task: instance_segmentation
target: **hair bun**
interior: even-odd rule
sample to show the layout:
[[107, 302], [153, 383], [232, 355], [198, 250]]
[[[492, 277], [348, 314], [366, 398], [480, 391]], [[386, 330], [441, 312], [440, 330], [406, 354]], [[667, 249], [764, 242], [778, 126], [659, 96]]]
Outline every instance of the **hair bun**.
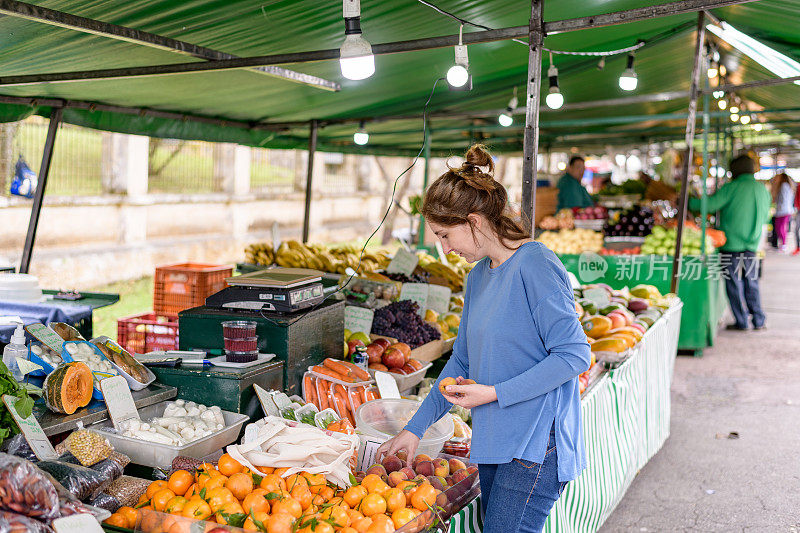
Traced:
[[481, 144], [475, 144], [470, 147], [467, 152], [465, 158], [467, 163], [473, 165], [481, 167], [488, 167], [488, 174], [492, 175], [494, 170], [494, 163], [490, 154], [485, 146]]

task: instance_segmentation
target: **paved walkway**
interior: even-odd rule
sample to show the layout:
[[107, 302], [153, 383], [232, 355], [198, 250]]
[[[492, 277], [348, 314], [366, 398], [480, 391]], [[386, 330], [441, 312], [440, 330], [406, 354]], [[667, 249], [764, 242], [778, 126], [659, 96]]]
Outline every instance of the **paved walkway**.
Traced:
[[[660, 452], [642, 469], [613, 515], [607, 520], [600, 532], [800, 532], [800, 256], [788, 256], [770, 252], [767, 257], [762, 282], [762, 304], [767, 315], [768, 330], [755, 332], [721, 332], [715, 347], [706, 350], [702, 358], [679, 357], [676, 363], [672, 394], [671, 435]], [[732, 432], [738, 433], [739, 439], [726, 438]]]

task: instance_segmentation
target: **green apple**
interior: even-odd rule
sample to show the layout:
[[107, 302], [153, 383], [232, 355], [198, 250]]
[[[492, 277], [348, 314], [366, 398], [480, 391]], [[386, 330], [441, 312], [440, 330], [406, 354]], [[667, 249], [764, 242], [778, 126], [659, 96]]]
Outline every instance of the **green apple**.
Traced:
[[350, 341], [359, 340], [363, 342], [365, 346], [370, 345], [371, 341], [369, 337], [366, 333], [360, 332], [355, 332], [350, 335], [347, 339], [348, 343]]

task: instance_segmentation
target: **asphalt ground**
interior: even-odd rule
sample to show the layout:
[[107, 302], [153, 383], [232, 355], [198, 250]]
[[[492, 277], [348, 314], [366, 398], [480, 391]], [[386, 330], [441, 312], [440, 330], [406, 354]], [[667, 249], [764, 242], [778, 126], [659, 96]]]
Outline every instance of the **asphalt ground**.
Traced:
[[[702, 357], [679, 356], [676, 363], [672, 391], [671, 434], [661, 450], [641, 470], [617, 508], [602, 527], [601, 532], [800, 532], [800, 256], [789, 256], [770, 251], [766, 256], [761, 284], [762, 305], [767, 315], [767, 330], [745, 332], [721, 331], [714, 346], [705, 350]], [[732, 322], [729, 310], [726, 322]]]

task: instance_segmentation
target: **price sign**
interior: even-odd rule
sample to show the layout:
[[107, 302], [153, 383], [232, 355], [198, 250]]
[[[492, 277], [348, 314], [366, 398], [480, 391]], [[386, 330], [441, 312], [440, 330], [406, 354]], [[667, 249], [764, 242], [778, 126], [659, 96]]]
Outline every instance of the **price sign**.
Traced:
[[280, 411], [273, 400], [272, 396], [264, 389], [255, 383], [253, 386], [263, 410], [266, 416], [280, 416]]
[[16, 360], [19, 368], [22, 375], [26, 375], [32, 372], [39, 370], [43, 370], [43, 367], [25, 358], [16, 357]]
[[356, 306], [346, 306], [344, 313], [344, 328], [352, 332], [362, 332], [368, 334], [370, 333], [374, 317], [374, 312], [373, 310]]
[[447, 313], [449, 309], [450, 300], [452, 292], [450, 288], [434, 284], [430, 284], [429, 287], [428, 297], [426, 307], [435, 311], [440, 314]]
[[113, 376], [100, 380], [100, 387], [113, 424], [116, 430], [123, 421], [135, 418], [140, 419], [128, 384], [124, 377], [120, 376]]
[[25, 328], [30, 334], [49, 348], [57, 353], [62, 353], [64, 341], [56, 332], [49, 327], [38, 323], [29, 325]]
[[376, 371], [374, 375], [381, 398], [386, 399], [400, 399], [401, 397], [396, 380], [388, 373], [380, 371]]
[[410, 277], [419, 262], [419, 259], [416, 254], [409, 252], [402, 248], [398, 249], [386, 270], [389, 273], [400, 273]]
[[382, 442], [367, 437], [363, 440], [363, 444], [360, 449], [358, 456], [357, 469], [362, 471], [375, 463], [375, 458], [378, 448], [381, 446]]
[[77, 514], [54, 520], [52, 525], [57, 533], [103, 533], [103, 530], [98, 521], [92, 514], [84, 513]]
[[2, 398], [8, 410], [19, 427], [32, 450], [38, 459], [43, 461], [56, 459], [58, 455], [33, 414], [26, 418], [22, 418], [17, 411], [15, 406], [19, 398], [11, 395], [4, 395]]
[[420, 315], [424, 316], [427, 303], [430, 285], [423, 283], [404, 283], [401, 289], [400, 300], [411, 300], [417, 302], [420, 308], [419, 311]]

